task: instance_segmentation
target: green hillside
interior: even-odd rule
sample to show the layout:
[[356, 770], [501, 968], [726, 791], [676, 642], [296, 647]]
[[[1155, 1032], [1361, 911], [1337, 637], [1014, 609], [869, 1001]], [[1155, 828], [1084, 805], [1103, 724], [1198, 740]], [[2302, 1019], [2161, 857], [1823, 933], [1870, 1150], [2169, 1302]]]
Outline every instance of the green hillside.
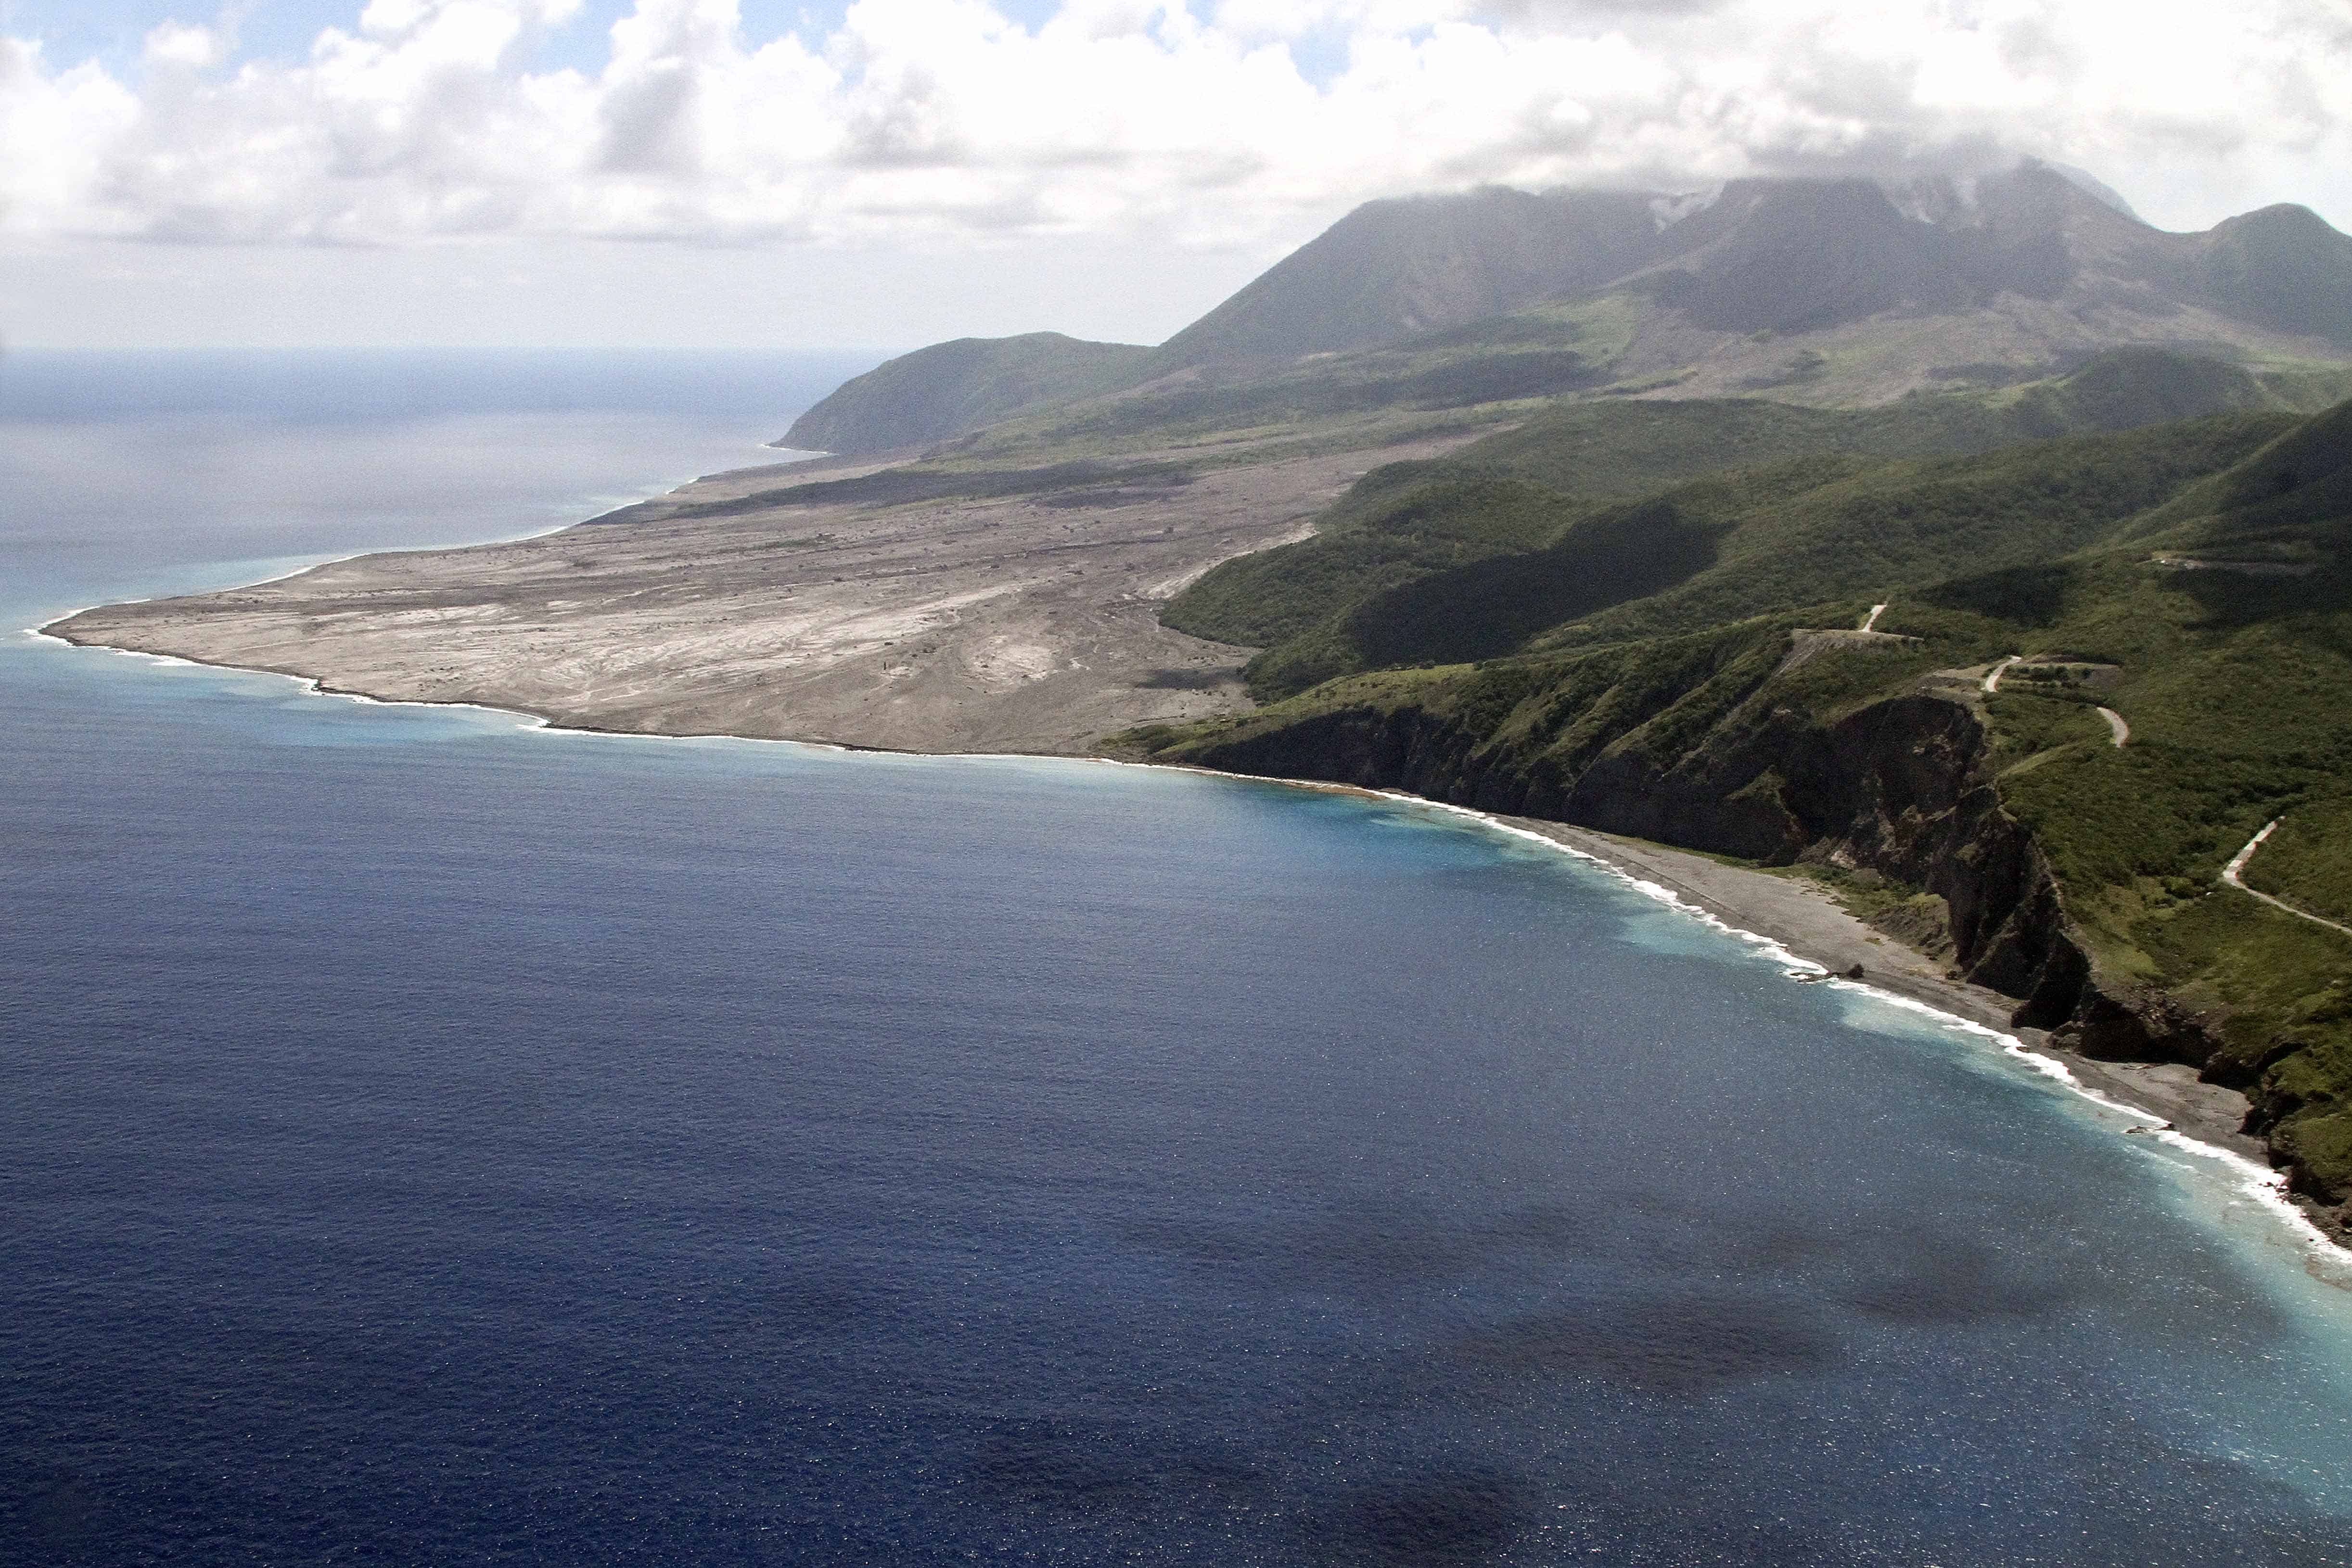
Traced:
[[[2240, 413], [2123, 433], [2032, 443], [1960, 457], [1864, 463], [1814, 459], [1684, 487], [1632, 509], [1659, 518], [1674, 554], [1686, 555], [1681, 538], [1704, 535], [1715, 545], [1706, 568], [1646, 594], [1599, 601], [1589, 585], [1587, 538], [1617, 512], [1574, 528], [1540, 555], [1546, 570], [1587, 602], [1561, 615], [1535, 601], [1523, 612], [1554, 627], [1545, 641], [1559, 646], [1688, 630], [1835, 596], [1877, 596], [1883, 585], [1918, 582], [1969, 570], [2025, 564], [2096, 540], [2116, 525], [2165, 501], [2190, 481], [2230, 466], [2294, 424], [2293, 415]], [[1468, 625], [1475, 601], [1451, 583], [1433, 580], [1360, 611], [1384, 610], [1391, 647], [1402, 644], [1397, 621]], [[1512, 651], [1527, 634], [1504, 626], [1472, 657]]]
[[2218, 226], [2209, 236], [2200, 271], [2208, 289], [2229, 308], [2247, 319], [2338, 343], [2352, 344], [2352, 238], [2338, 233], [2307, 207], [2281, 204], [2235, 217]]
[[[2067, 377], [1999, 392], [1912, 398], [1870, 411], [1810, 409], [1761, 401], [1588, 402], [1555, 407], [1437, 463], [1397, 465], [1373, 472], [1318, 521], [1316, 538], [1219, 566], [1168, 605], [1162, 621], [1191, 634], [1267, 649], [1249, 669], [1255, 693], [1279, 697], [1350, 670], [1507, 653], [1542, 628], [1685, 584], [1674, 604], [1654, 606], [1639, 630], [1689, 626], [1963, 566], [2008, 511], [2048, 506], [2071, 541], [2164, 499], [2186, 479], [2224, 466], [2284, 426], [2284, 415], [2203, 430], [2186, 446], [2116, 438], [2051, 455], [2064, 494], [2044, 496], [1976, 461], [1874, 468], [1866, 460], [1974, 453], [2072, 431], [2124, 431], [2199, 413], [2278, 407], [2284, 400], [2241, 368], [2179, 355], [2132, 350], [2103, 357]], [[1680, 480], [1734, 475], [1647, 501], [1646, 520], [1611, 514], [1607, 506]], [[1793, 520], [1792, 506], [1808, 515], [1852, 514], [1817, 527]], [[1652, 533], [1673, 547], [1653, 560], [1640, 541]], [[1604, 538], [1622, 538], [1606, 568], [1597, 567]], [[1982, 513], [1962, 532], [1943, 525]]]
[[[1540, 554], [1557, 564], [1549, 604], [1614, 596], [1608, 609], [1547, 628], [1506, 658], [1349, 674], [1247, 716], [1129, 737], [1136, 753], [1230, 768], [1383, 785], [1779, 862], [1840, 852], [1940, 912], [1966, 971], [2025, 999], [2027, 1019], [2102, 1054], [2182, 1057], [2254, 1095], [2257, 1123], [2302, 1189], [2339, 1203], [2352, 1197], [2352, 939], [2220, 883], [2220, 871], [2265, 821], [2285, 820], [2251, 867], [2250, 883], [2325, 915], [2352, 899], [2352, 403], [2315, 417], [2225, 415], [2139, 432], [2030, 444], [1961, 461], [1814, 459], [1668, 491], [1579, 520]], [[1495, 564], [1488, 594], [1423, 606], [1431, 645], [1479, 615], [1513, 628], [1547, 612], [1527, 573]], [[1803, 630], [1853, 626], [1874, 601], [1888, 603], [1873, 638]], [[1981, 690], [1986, 669], [2020, 655], [1997, 695]], [[2122, 715], [2129, 741], [2118, 747], [2095, 706]], [[1640, 580], [1699, 561], [1664, 591]]]
[[1370, 348], [1316, 355], [1279, 363], [1215, 363], [1181, 368], [1106, 395], [1041, 409], [985, 432], [977, 444], [983, 450], [1120, 451], [1140, 444], [1193, 444], [1227, 436], [1289, 433], [1386, 414], [1476, 409], [1487, 423], [1535, 413], [1556, 397], [1606, 387], [1636, 323], [1620, 301], [1606, 298], [1531, 308], [1514, 316]]
[[2283, 819], [2256, 858], [2242, 874], [2247, 884], [2344, 925], [2352, 925], [2352, 798], [2324, 801], [2296, 810]]

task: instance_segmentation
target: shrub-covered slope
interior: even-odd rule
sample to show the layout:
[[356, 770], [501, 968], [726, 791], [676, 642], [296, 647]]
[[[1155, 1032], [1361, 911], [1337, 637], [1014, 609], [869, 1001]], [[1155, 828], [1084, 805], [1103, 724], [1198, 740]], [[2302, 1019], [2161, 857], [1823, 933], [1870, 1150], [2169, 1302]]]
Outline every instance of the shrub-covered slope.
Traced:
[[[2281, 424], [2217, 427], [2174, 452], [2168, 438], [2091, 444], [2052, 457], [2022, 490], [1995, 464], [1864, 470], [1864, 459], [1982, 452], [2037, 436], [2130, 429], [2192, 414], [2275, 406], [2282, 401], [2241, 368], [2177, 354], [2131, 350], [2101, 358], [2070, 376], [1999, 393], [1906, 399], [1880, 410], [1821, 410], [1757, 401], [1589, 402], [1557, 407], [1438, 463], [1397, 465], [1372, 473], [1319, 521], [1316, 538], [1221, 565], [1169, 604], [1165, 623], [1195, 635], [1266, 648], [1249, 672], [1260, 697], [1283, 696], [1339, 674], [1384, 665], [1507, 653], [1538, 630], [1691, 580], [1683, 624], [1849, 591], [1927, 566], [1958, 570], [1979, 538], [1938, 528], [1940, 517], [2041, 505], [2034, 488], [2063, 468], [2070, 490], [2053, 503], [2079, 526], [2099, 526], [2160, 501], [2185, 478], [2225, 465]], [[1887, 522], [1868, 552], [1823, 542], [1802, 515], [1876, 507]], [[1647, 501], [1649, 525], [1611, 515], [1606, 506], [1685, 478], [1744, 474]], [[1638, 560], [1645, 526], [1674, 548], [1658, 560]], [[1595, 571], [1601, 538], [1625, 538], [1615, 565]], [[1857, 530], [1841, 524], [1827, 536], [1843, 541]]]

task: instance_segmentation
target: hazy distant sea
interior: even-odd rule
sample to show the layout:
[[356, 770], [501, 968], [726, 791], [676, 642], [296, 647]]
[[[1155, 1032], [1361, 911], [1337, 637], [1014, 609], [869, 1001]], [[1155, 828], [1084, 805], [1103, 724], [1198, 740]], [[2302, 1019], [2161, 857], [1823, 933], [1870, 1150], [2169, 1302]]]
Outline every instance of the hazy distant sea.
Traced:
[[[902, 758], [772, 745], [554, 736], [502, 715], [322, 699], [289, 681], [71, 649], [11, 632], [0, 663], [0, 1563], [1559, 1563], [2342, 1564], [2352, 1558], [2352, 1297], [2314, 1276], [2297, 1238], [2216, 1167], [2137, 1136], [1969, 1033], [1847, 989], [1790, 985], [1771, 959], [1571, 862], [1454, 818], [1263, 785], [1074, 763]], [[530, 532], [739, 462], [856, 363], [787, 356], [16, 356], [0, 363], [0, 606], [11, 629], [102, 599], [241, 580], [335, 552]]]

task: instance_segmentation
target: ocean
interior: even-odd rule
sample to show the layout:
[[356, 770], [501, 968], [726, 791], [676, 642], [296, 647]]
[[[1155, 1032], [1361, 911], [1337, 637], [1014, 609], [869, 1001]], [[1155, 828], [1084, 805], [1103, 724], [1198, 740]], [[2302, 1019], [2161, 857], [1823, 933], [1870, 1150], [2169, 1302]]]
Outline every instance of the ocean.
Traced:
[[331, 699], [290, 680], [72, 648], [16, 631], [98, 601], [245, 581], [352, 550], [529, 534], [763, 454], [797, 410], [860, 364], [812, 355], [18, 355], [0, 363], [0, 1561], [11, 1563], [2165, 1564], [2352, 1563], [2352, 1291], [2241, 1169], [2140, 1134], [1983, 1034], [1846, 986], [1790, 984], [1785, 960], [1572, 858], [1447, 811], [1255, 782], [1066, 760], [901, 758], [771, 743], [563, 735], [501, 713]]

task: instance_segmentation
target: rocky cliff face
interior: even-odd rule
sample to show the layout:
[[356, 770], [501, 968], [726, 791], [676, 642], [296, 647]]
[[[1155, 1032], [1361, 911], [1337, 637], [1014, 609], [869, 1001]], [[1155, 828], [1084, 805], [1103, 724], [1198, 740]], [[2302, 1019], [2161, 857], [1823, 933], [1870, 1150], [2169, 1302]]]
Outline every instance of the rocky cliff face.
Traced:
[[2056, 1042], [2105, 1060], [2183, 1061], [2255, 1094], [2257, 1127], [2286, 1115], [2260, 1063], [2230, 1061], [2203, 1020], [2165, 995], [2102, 977], [2068, 918], [2060, 887], [2031, 833], [2003, 810], [1989, 771], [1987, 736], [1965, 703], [1925, 694], [1885, 699], [1826, 726], [1786, 707], [1748, 707], [1716, 727], [1704, 743], [1665, 762], [1633, 746], [1612, 747], [1574, 778], [1561, 777], [1542, 757], [1526, 762], [1492, 745], [1470, 724], [1418, 706], [1347, 708], [1189, 753], [1192, 760], [1235, 771], [1401, 789], [1477, 809], [1539, 817], [1704, 851], [1782, 863], [1813, 859], [1878, 873], [1945, 899], [1957, 967], [1966, 979], [2017, 999], [2016, 1025], [2052, 1030]]

